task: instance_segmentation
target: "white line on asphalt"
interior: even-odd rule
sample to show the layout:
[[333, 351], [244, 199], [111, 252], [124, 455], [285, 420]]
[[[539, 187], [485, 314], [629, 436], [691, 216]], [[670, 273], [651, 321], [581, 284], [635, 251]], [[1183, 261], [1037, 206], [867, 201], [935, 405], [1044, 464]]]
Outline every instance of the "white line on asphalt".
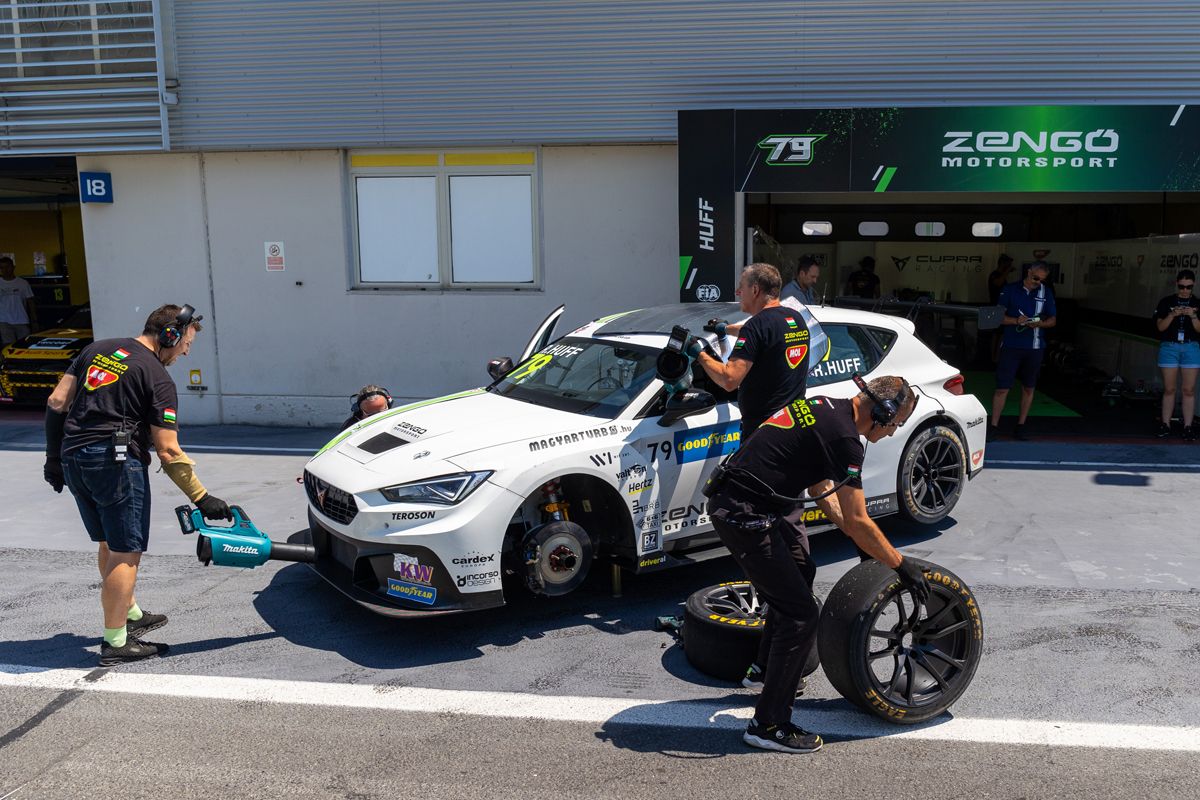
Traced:
[[1178, 121], [1182, 113], [1186, 106], [1184, 105], [1180, 105], [1177, 110], [1170, 124], [1171, 127], [1174, 127]]
[[993, 459], [987, 459], [984, 466], [1055, 466], [1090, 467], [1127, 470], [1132, 469], [1165, 469], [1176, 468], [1193, 470], [1200, 469], [1200, 464], [1194, 463], [1190, 464], [1182, 463], [1177, 464], [1167, 463], [1145, 463], [1074, 461], [1013, 460]]
[[[132, 694], [175, 698], [245, 701], [434, 714], [445, 714], [613, 725], [630, 725], [695, 729], [742, 729], [753, 712], [747, 696], [745, 706], [715, 701], [674, 701], [538, 695], [531, 694], [377, 686], [208, 676], [107, 672], [97, 679], [85, 680], [90, 671], [78, 669], [52, 669], [0, 664], [0, 686], [8, 687]], [[1200, 728], [1056, 721], [950, 718], [915, 726], [898, 726], [876, 721], [859, 712], [805, 708], [801, 705], [798, 717], [807, 726], [829, 737], [850, 738], [890, 737], [899, 739], [1137, 750], [1200, 752]]]

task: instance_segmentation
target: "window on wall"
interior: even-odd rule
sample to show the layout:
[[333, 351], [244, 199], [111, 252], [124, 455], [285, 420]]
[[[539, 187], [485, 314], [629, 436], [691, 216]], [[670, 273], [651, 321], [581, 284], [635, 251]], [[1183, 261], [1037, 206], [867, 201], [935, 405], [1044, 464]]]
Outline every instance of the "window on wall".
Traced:
[[450, 152], [442, 153], [359, 153], [349, 157], [354, 209], [356, 272], [354, 283], [357, 288], [464, 289], [480, 288], [531, 289], [540, 288], [540, 271], [537, 256], [536, 154], [532, 152]]

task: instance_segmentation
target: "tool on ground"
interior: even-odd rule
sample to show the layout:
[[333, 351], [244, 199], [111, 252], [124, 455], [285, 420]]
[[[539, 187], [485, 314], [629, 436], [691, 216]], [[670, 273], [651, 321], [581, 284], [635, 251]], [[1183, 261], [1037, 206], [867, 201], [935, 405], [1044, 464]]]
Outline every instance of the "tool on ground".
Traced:
[[255, 568], [270, 560], [312, 563], [316, 560], [316, 549], [310, 545], [272, 541], [258, 529], [240, 506], [229, 506], [233, 516], [233, 524], [227, 526], [213, 525], [205, 520], [200, 510], [186, 504], [176, 507], [175, 511], [183, 534], [198, 533], [196, 556], [206, 566], [210, 564], [243, 568]]

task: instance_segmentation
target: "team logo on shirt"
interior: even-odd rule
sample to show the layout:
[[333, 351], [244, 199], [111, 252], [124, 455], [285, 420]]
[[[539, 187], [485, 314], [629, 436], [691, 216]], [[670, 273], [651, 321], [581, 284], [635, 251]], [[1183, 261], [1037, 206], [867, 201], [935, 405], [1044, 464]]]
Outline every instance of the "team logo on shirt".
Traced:
[[736, 340], [735, 345], [734, 344], [735, 349], [744, 347], [746, 341], [745, 337], [741, 337]]
[[130, 353], [122, 348], [118, 348], [111, 356], [119, 361], [125, 360], [130, 354]]
[[804, 360], [809, 347], [805, 344], [788, 347], [785, 352], [785, 356], [790, 368], [794, 369], [800, 365]]
[[88, 391], [94, 391], [104, 386], [114, 383], [119, 379], [119, 375], [101, 367], [93, 365], [89, 367], [85, 381], [85, 386]]
[[176, 421], [176, 413], [175, 409], [171, 408], [166, 408], [163, 412], [163, 416], [164, 422], [175, 423]]
[[793, 317], [785, 317], [785, 321], [790, 329], [795, 329], [798, 327], [796, 322]]
[[861, 476], [861, 465], [856, 465], [852, 464], [847, 466], [847, 473], [849, 477], [853, 478], [857, 478]]
[[771, 426], [787, 430], [794, 427], [795, 421], [788, 407], [784, 407], [773, 414], [762, 423], [762, 427]]

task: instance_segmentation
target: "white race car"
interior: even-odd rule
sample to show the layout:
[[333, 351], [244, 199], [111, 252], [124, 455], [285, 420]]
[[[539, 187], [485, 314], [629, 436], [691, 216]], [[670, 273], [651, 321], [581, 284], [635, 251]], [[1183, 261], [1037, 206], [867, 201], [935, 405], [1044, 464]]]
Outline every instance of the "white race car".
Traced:
[[[310, 460], [304, 473], [311, 541], [318, 551], [317, 572], [351, 598], [382, 615], [419, 616], [476, 610], [504, 605], [504, 583], [548, 595], [565, 594], [581, 584], [595, 561], [634, 572], [648, 572], [726, 555], [707, 516], [701, 485], [720, 458], [740, 446], [740, 413], [734, 395], [717, 387], [697, 364], [692, 366], [692, 391], [669, 394], [656, 376], [656, 361], [674, 325], [699, 332], [710, 317], [745, 320], [736, 303], [664, 305], [598, 319], [551, 343], [561, 307], [542, 323], [514, 369], [506, 359], [488, 366], [496, 381], [487, 387], [405, 406], [370, 417], [333, 439]], [[833, 307], [810, 308], [831, 343], [809, 374], [808, 394], [847, 397], [857, 393], [850, 376], [902, 375], [923, 395], [914, 415], [895, 435], [869, 447], [862, 475], [869, 513], [876, 517], [898, 512], [916, 522], [933, 523], [950, 513], [969, 479], [983, 469], [986, 412], [976, 398], [963, 392], [963, 377], [919, 341], [907, 319]], [[806, 518], [811, 533], [832, 527], [815, 506]], [[722, 358], [727, 358], [734, 341], [703, 333]]]

